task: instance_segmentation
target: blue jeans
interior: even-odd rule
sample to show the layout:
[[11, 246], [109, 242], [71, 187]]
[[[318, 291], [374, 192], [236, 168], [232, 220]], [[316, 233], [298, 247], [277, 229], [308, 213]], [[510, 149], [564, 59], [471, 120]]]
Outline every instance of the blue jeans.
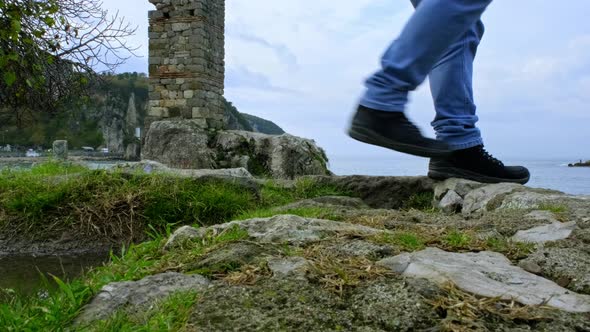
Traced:
[[430, 86], [437, 116], [432, 123], [438, 139], [448, 143], [453, 150], [463, 149], [483, 144], [480, 131], [475, 125], [478, 119], [474, 102], [472, 86], [473, 64], [477, 49], [484, 32], [484, 27], [480, 17], [492, 0], [411, 0], [416, 10], [402, 31], [398, 39], [394, 41], [384, 54], [381, 61], [382, 68], [366, 81], [367, 90], [359, 103], [363, 106], [383, 111], [404, 112], [408, 99], [408, 93], [416, 89], [429, 76]]

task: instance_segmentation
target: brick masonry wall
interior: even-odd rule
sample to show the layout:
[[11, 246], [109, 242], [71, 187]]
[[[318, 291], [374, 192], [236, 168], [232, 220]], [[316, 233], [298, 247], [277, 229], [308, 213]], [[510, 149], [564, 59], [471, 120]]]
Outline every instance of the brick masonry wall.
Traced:
[[147, 126], [153, 121], [164, 119], [191, 119], [201, 127], [220, 129], [224, 127], [224, 116], [222, 99], [224, 87], [224, 38], [225, 0], [149, 0], [157, 9], [149, 12], [149, 98]]

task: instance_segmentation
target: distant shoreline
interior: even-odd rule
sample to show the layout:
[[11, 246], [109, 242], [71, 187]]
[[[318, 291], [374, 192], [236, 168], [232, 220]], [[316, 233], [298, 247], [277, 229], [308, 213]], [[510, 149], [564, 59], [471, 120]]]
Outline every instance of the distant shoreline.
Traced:
[[580, 162], [576, 163], [572, 163], [568, 164], [568, 167], [590, 167], [590, 160], [584, 162], [580, 160]]

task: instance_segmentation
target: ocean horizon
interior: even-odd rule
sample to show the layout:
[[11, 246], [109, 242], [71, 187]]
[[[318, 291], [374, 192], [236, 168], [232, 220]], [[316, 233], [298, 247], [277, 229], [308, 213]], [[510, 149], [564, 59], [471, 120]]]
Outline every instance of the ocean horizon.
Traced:
[[[528, 167], [531, 173], [531, 180], [526, 185], [531, 187], [557, 190], [568, 194], [579, 195], [590, 195], [590, 167], [568, 167], [568, 163], [580, 161], [575, 159], [557, 158], [549, 159], [505, 159], [505, 165], [522, 165]], [[395, 156], [384, 157], [380, 156], [360, 156], [330, 155], [329, 169], [337, 175], [362, 175], [385, 176], [426, 176], [428, 171], [428, 159], [415, 157]]]

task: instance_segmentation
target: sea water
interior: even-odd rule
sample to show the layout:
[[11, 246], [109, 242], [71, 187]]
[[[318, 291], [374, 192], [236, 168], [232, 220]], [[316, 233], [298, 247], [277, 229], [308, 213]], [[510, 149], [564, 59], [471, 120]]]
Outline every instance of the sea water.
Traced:
[[[512, 160], [506, 159], [505, 164], [510, 165], [522, 165], [528, 167], [531, 173], [531, 180], [526, 186], [558, 190], [568, 194], [581, 195], [590, 195], [590, 167], [568, 167], [567, 164], [575, 161], [575, 159], [546, 159]], [[365, 175], [388, 176], [425, 176], [428, 171], [428, 159], [405, 156], [379, 157], [331, 155], [329, 169], [337, 175]], [[90, 169], [109, 169], [123, 161], [105, 161], [103, 162], [87, 162]], [[0, 162], [0, 168], [28, 168], [31, 164], [8, 164]]]
[[[537, 160], [505, 160], [506, 165], [522, 165], [528, 167], [531, 173], [531, 180], [526, 186], [558, 190], [568, 194], [581, 195], [590, 195], [590, 167], [570, 167], [566, 165], [574, 160], [557, 159]], [[391, 157], [387, 158], [381, 157], [337, 156], [330, 156], [330, 169], [337, 175], [351, 175], [355, 174], [362, 175], [397, 176], [415, 176], [426, 175], [428, 171], [428, 159], [424, 158], [400, 157]]]

